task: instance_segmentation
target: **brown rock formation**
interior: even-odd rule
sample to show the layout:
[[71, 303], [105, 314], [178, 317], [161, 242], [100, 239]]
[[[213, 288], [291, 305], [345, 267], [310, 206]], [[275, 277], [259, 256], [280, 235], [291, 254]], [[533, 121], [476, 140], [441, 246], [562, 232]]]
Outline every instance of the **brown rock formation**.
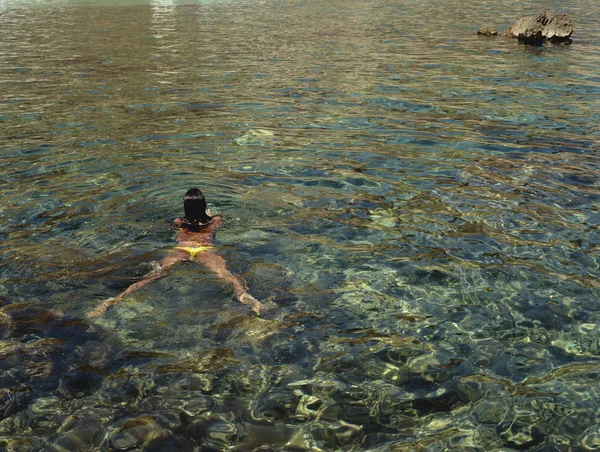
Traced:
[[527, 44], [540, 45], [547, 40], [551, 42], [570, 42], [570, 37], [573, 32], [573, 28], [570, 16], [567, 14], [558, 14], [554, 15], [545, 11], [541, 15], [521, 18], [504, 32], [498, 33], [495, 28], [488, 27], [484, 27], [478, 31], [478, 34], [489, 36], [501, 35], [505, 36], [514, 37]]

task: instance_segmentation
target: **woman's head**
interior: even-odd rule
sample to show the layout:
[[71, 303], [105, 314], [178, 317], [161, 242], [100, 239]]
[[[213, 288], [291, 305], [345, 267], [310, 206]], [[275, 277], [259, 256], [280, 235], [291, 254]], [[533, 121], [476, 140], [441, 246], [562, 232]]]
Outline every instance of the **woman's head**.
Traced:
[[185, 219], [192, 223], [206, 223], [213, 218], [206, 213], [207, 204], [204, 196], [198, 188], [192, 188], [185, 193], [184, 200], [184, 205]]

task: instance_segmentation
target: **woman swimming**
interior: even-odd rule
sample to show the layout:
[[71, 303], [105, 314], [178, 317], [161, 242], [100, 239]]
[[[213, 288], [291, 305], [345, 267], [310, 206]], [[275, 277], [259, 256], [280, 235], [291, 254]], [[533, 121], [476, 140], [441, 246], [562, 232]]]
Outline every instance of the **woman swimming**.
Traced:
[[214, 272], [218, 277], [230, 283], [233, 287], [235, 297], [241, 302], [251, 307], [253, 311], [259, 314], [265, 309], [263, 304], [248, 293], [247, 287], [243, 280], [229, 271], [223, 258], [215, 253], [214, 237], [218, 228], [222, 223], [222, 218], [218, 216], [212, 216], [208, 209], [204, 195], [198, 188], [192, 188], [185, 193], [184, 200], [184, 217], [174, 220], [174, 224], [179, 227], [176, 237], [177, 246], [159, 263], [155, 265], [155, 269], [141, 280], [129, 286], [126, 290], [116, 297], [110, 298], [88, 314], [88, 318], [100, 317], [110, 306], [154, 280], [160, 278], [165, 269], [181, 261], [198, 261]]

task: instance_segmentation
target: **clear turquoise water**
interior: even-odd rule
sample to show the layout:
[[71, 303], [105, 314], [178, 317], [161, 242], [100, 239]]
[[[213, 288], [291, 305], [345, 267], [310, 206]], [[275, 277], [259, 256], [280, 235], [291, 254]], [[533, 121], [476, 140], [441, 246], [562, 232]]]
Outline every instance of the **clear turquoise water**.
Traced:
[[[267, 1], [227, 2], [0, 2], [0, 408], [0, 447], [9, 450], [452, 450], [600, 450], [600, 335], [599, 273], [600, 7], [590, 0], [570, 5], [545, 0], [532, 8], [520, 2]], [[227, 223], [217, 236], [220, 253], [257, 298], [268, 301], [273, 309], [260, 319], [232, 299], [231, 289], [198, 264], [182, 263], [93, 322], [85, 314], [147, 273], [174, 243], [170, 220], [180, 215], [183, 192], [198, 185]], [[479, 38], [474, 33], [482, 25], [508, 26], [516, 19], [546, 8], [572, 14], [576, 29], [572, 45], [525, 47], [512, 40]]]

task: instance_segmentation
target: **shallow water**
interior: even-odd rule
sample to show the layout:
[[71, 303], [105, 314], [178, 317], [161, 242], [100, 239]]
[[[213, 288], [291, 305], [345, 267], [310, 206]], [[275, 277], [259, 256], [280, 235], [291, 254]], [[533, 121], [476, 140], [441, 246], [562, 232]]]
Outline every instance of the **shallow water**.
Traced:
[[[8, 450], [224, 450], [582, 450], [600, 449], [600, 328], [599, 275], [600, 6], [588, 0], [562, 7], [560, 2], [543, 1], [533, 10], [521, 2], [264, 1], [230, 2], [0, 2], [0, 294], [0, 446]], [[86, 313], [151, 270], [174, 243], [170, 220], [181, 214], [182, 194], [193, 185], [201, 187], [226, 224], [217, 236], [220, 253], [271, 311], [260, 319], [232, 299], [232, 291], [201, 265], [185, 262], [114, 307], [100, 320], [86, 321]], [[525, 47], [512, 40], [480, 38], [473, 33], [482, 25], [504, 26], [544, 8], [571, 13], [576, 29], [572, 44]]]

